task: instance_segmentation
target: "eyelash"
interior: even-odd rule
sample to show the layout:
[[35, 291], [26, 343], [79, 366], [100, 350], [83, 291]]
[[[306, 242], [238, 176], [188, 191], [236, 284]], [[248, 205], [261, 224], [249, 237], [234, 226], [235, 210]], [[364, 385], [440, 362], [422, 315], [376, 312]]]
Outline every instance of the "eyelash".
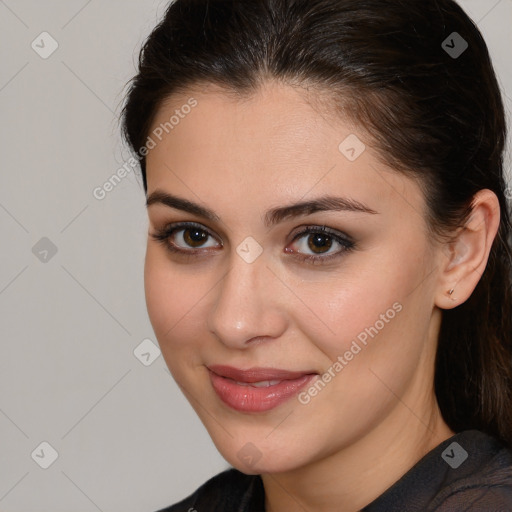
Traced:
[[[351, 251], [355, 248], [355, 244], [351, 239], [336, 232], [325, 226], [308, 226], [294, 236], [292, 243], [308, 234], [324, 234], [338, 243], [342, 248], [338, 251], [327, 256], [302, 255], [301, 253], [293, 253], [295, 257], [302, 261], [312, 264], [323, 264], [335, 258], [340, 257]], [[172, 224], [154, 233], [150, 234], [151, 238], [163, 244], [166, 249], [173, 253], [178, 254], [187, 259], [196, 257], [198, 252], [205, 252], [201, 249], [195, 250], [188, 250], [180, 249], [169, 240], [174, 233], [191, 228], [195, 228], [208, 234], [210, 237], [215, 238], [204, 226], [191, 222], [181, 222], [183, 223]]]

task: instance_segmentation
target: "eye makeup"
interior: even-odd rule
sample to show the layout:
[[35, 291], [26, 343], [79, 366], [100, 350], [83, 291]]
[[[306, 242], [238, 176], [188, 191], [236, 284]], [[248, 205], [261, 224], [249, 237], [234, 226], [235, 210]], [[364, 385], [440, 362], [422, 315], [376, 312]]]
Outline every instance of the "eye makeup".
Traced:
[[[348, 235], [325, 226], [310, 225], [293, 235], [292, 246], [298, 240], [305, 239], [306, 244], [302, 243], [302, 247], [298, 250], [287, 246], [285, 252], [302, 261], [312, 264], [322, 264], [344, 255], [355, 248], [355, 243]], [[213, 250], [211, 246], [192, 247], [196, 243], [201, 244], [212, 238], [218, 240], [205, 226], [192, 222], [178, 222], [166, 226], [150, 234], [151, 238], [160, 243], [171, 253], [187, 259], [202, 257]], [[330, 253], [324, 252], [318, 252], [314, 254], [305, 254], [300, 251], [306, 248], [313, 251], [325, 249], [330, 250], [338, 244], [339, 250]], [[223, 247], [222, 241], [216, 247]]]

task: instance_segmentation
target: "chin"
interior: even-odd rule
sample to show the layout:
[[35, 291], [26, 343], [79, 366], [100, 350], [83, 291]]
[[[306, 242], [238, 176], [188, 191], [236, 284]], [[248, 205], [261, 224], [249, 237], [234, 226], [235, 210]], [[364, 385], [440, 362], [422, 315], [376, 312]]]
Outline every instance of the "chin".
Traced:
[[[245, 474], [274, 474], [286, 472], [302, 467], [314, 459], [314, 455], [306, 453], [300, 447], [290, 443], [283, 443], [282, 439], [276, 439], [274, 443], [265, 438], [268, 434], [267, 429], [259, 435], [251, 437], [247, 436], [237, 436], [230, 438], [224, 435], [221, 440], [212, 435], [212, 439], [218, 451], [229, 464]], [[298, 443], [303, 447], [304, 443]]]
[[259, 460], [255, 462], [242, 462], [239, 458], [237, 454], [233, 454], [228, 458], [221, 453], [228, 463], [243, 473], [250, 475], [261, 474], [276, 474], [291, 471], [300, 467], [303, 465], [298, 461], [291, 460], [288, 456], [278, 457], [274, 455], [270, 455], [267, 457], [263, 457]]

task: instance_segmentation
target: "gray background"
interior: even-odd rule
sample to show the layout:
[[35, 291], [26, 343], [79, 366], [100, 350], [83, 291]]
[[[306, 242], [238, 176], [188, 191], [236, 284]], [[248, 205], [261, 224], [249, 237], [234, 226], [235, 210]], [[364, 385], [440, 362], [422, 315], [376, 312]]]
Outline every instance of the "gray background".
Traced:
[[[118, 120], [125, 82], [133, 75], [139, 47], [168, 4], [158, 0], [0, 0], [0, 139], [1, 143], [0, 206], [1, 254], [0, 277], [0, 512], [153, 511], [178, 500], [228, 465], [217, 452], [196, 416], [170, 377], [163, 359], [152, 345], [143, 345], [137, 358], [133, 352], [146, 338], [156, 342], [145, 309], [143, 289], [143, 263], [147, 228], [143, 191], [139, 177], [131, 173], [100, 201], [92, 193], [124, 164], [130, 155], [120, 143]], [[466, 0], [461, 2], [486, 36], [505, 95], [509, 117], [512, 104], [512, 66], [510, 62], [512, 0]], [[56, 51], [45, 60], [39, 55], [50, 50], [52, 42], [42, 32], [46, 31], [59, 43]], [[52, 462], [52, 451], [41, 442], [49, 443], [59, 456], [46, 470], [39, 466]]]

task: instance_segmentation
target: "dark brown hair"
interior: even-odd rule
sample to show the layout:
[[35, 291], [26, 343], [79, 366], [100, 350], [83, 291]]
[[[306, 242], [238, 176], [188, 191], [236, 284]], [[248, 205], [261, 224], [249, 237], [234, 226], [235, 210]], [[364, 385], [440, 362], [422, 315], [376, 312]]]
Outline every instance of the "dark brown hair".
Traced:
[[[484, 273], [469, 300], [454, 309], [444, 310], [437, 352], [434, 388], [444, 419], [455, 432], [476, 427], [512, 446], [512, 374], [511, 223], [503, 171], [503, 157], [506, 127], [502, 98], [487, 48], [478, 28], [453, 0], [177, 0], [170, 4], [163, 18], [145, 42], [139, 56], [139, 71], [131, 81], [123, 111], [123, 134], [140, 161], [144, 186], [147, 190], [144, 148], [155, 113], [165, 99], [198, 84], [215, 84], [240, 98], [254, 94], [268, 77], [290, 85], [316, 87], [337, 111], [346, 113], [365, 130], [384, 161], [398, 171], [417, 179], [424, 191], [428, 208], [428, 224], [434, 234], [441, 235], [452, 232], [467, 220], [476, 191], [488, 188], [498, 196], [502, 220]], [[462, 39], [469, 44], [460, 56], [449, 52], [446, 45], [461, 48]]]

